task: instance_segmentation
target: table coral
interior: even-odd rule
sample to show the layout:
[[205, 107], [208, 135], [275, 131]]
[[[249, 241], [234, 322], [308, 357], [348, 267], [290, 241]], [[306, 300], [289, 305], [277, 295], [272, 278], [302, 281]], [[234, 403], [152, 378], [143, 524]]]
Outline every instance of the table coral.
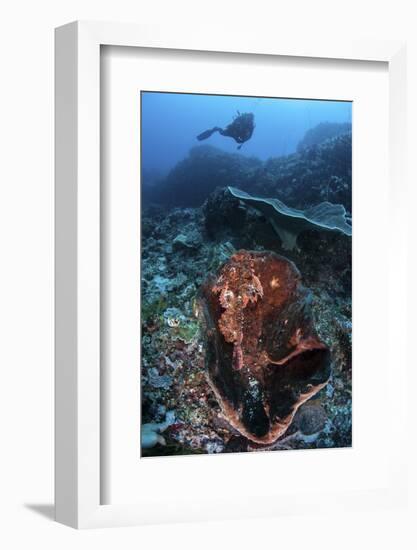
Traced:
[[286, 250], [292, 250], [297, 247], [297, 239], [300, 233], [307, 230], [335, 231], [348, 236], [352, 236], [352, 229], [350, 217], [348, 216], [344, 206], [340, 204], [333, 204], [329, 202], [322, 202], [303, 210], [296, 209], [288, 206], [276, 198], [264, 198], [251, 195], [239, 189], [230, 186], [227, 188], [231, 195], [262, 213], [270, 222], [272, 226], [282, 241], [282, 247]]

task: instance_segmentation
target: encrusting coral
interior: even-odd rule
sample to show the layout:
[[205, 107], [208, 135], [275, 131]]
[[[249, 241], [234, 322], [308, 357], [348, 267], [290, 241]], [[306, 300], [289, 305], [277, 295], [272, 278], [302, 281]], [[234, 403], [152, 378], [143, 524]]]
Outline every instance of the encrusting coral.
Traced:
[[287, 431], [298, 408], [327, 384], [330, 374], [330, 354], [328, 348], [316, 335], [310, 310], [310, 292], [302, 286], [300, 273], [292, 262], [271, 252], [238, 251], [224, 264], [216, 278], [209, 278], [202, 288], [200, 309], [206, 328], [206, 350], [205, 359], [209, 382], [228, 422], [243, 435], [256, 443], [269, 444], [275, 441]]

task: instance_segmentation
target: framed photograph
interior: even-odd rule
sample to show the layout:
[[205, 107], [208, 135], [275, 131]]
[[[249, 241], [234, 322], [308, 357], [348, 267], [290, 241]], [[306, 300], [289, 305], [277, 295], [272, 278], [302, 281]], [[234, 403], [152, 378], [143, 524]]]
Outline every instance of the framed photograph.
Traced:
[[[406, 497], [405, 415], [406, 361], [405, 329], [406, 279], [402, 203], [405, 141], [405, 45], [399, 42], [293, 42], [265, 34], [249, 42], [244, 34], [219, 31], [214, 38], [208, 29], [178, 31], [130, 25], [76, 22], [56, 29], [56, 520], [77, 528], [175, 521], [264, 516], [331, 509], [362, 509], [402, 505]], [[387, 433], [395, 433], [395, 443], [387, 444]]]

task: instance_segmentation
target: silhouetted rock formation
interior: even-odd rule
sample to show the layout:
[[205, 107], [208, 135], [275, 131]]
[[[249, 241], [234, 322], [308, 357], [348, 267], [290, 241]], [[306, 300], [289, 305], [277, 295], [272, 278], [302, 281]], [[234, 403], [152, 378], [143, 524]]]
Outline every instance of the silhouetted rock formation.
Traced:
[[297, 147], [297, 152], [301, 152], [309, 147], [320, 144], [329, 139], [345, 134], [350, 134], [352, 130], [352, 127], [351, 123], [339, 123], [323, 122], [307, 131], [303, 138], [299, 143]]

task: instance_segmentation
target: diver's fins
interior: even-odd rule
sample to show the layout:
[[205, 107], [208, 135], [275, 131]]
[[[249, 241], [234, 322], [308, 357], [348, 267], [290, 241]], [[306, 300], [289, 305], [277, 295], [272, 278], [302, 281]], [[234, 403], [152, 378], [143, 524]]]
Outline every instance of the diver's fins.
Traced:
[[214, 128], [207, 130], [203, 132], [197, 136], [197, 140], [201, 141], [202, 140], [208, 139], [214, 132], [221, 130], [221, 128], [215, 127]]

